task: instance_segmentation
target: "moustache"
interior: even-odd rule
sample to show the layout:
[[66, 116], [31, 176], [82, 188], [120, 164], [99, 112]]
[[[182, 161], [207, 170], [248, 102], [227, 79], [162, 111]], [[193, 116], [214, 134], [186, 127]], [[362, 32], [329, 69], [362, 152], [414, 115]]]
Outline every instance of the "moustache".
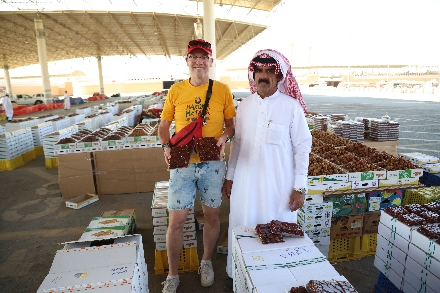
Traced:
[[259, 79], [258, 82], [259, 84], [263, 82], [267, 83], [265, 84], [270, 84], [270, 81], [267, 79], [262, 78], [264, 79]]

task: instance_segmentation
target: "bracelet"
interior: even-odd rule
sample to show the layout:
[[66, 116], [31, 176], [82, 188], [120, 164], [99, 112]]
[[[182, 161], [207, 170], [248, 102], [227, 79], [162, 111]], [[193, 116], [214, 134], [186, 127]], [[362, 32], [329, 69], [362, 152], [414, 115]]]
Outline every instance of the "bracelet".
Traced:
[[164, 149], [166, 147], [171, 148], [171, 144], [169, 143], [166, 143], [162, 144], [162, 149]]
[[228, 135], [229, 134], [224, 133], [225, 136], [226, 134], [226, 141], [228, 141], [230, 139]]

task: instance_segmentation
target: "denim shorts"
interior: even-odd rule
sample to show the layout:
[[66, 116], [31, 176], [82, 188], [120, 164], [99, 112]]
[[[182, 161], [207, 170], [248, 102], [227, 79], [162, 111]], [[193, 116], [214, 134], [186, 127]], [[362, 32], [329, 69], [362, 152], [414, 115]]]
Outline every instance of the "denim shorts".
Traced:
[[170, 170], [170, 179], [168, 195], [168, 202], [167, 207], [171, 210], [182, 210], [194, 206], [196, 195], [196, 190], [198, 190], [202, 202], [207, 206], [214, 208], [219, 208], [222, 201], [222, 188], [226, 171], [226, 165], [224, 160], [220, 161], [215, 161], [196, 163], [192, 163], [186, 168], [179, 168]]

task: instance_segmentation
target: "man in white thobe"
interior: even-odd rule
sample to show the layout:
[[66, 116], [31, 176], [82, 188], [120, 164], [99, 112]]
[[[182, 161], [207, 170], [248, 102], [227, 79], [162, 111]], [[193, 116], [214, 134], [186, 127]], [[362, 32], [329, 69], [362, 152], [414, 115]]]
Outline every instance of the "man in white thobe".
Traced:
[[64, 109], [66, 110], [70, 110], [70, 95], [66, 92], [68, 91], [65, 91], [64, 98]]
[[3, 107], [5, 111], [5, 113], [7, 117], [7, 121], [11, 122], [13, 117], [13, 108], [12, 103], [8, 94], [6, 94], [3, 98]]
[[253, 58], [248, 69], [250, 86], [252, 94], [241, 102], [237, 109], [235, 136], [232, 143], [226, 178], [222, 191], [224, 196], [230, 200], [230, 206], [228, 244], [227, 273], [229, 277], [224, 283], [225, 290], [233, 291], [232, 252], [232, 228], [240, 226], [250, 226], [254, 227], [258, 224], [265, 224], [273, 220], [288, 222], [296, 222], [296, 210], [304, 204], [304, 198], [306, 193], [309, 156], [311, 149], [312, 137], [305, 117], [306, 107], [288, 61], [283, 55], [276, 51], [268, 49], [257, 52]]

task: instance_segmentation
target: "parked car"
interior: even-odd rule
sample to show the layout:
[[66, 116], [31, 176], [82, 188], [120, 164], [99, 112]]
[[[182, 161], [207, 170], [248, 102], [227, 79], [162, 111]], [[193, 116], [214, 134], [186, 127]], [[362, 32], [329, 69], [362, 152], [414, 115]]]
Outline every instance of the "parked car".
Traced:
[[38, 94], [34, 94], [32, 97], [35, 105], [39, 104], [43, 104], [52, 103], [54, 102], [53, 98], [51, 99], [46, 99], [43, 93], [36, 93]]
[[35, 103], [35, 101], [32, 96], [25, 94], [13, 94], [11, 98], [11, 102], [14, 102], [18, 104], [19, 105], [34, 105]]

